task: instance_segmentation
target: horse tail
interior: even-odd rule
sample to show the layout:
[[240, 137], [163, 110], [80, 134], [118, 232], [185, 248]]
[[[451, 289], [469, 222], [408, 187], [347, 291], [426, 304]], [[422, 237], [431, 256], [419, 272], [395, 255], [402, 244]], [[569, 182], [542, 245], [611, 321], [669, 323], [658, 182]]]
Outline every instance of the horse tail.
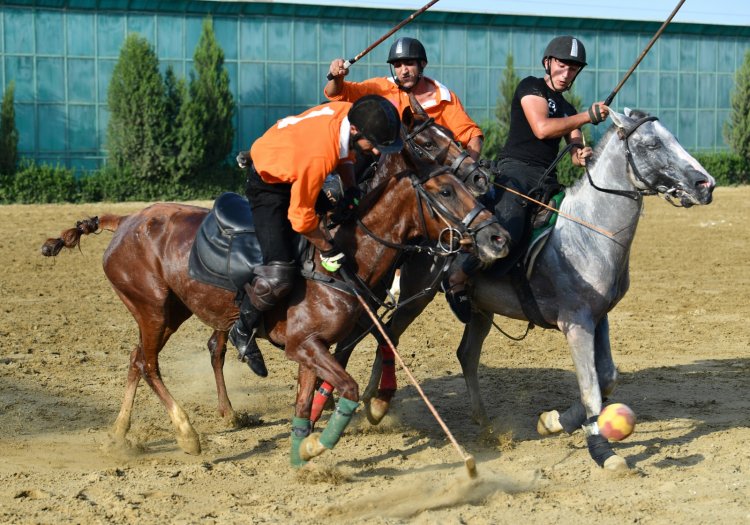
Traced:
[[81, 237], [92, 233], [96, 233], [103, 230], [116, 231], [122, 221], [127, 215], [122, 216], [107, 214], [100, 217], [92, 217], [78, 221], [74, 228], [64, 230], [58, 238], [50, 238], [46, 240], [41, 249], [42, 256], [57, 256], [63, 248], [72, 248], [79, 246]]

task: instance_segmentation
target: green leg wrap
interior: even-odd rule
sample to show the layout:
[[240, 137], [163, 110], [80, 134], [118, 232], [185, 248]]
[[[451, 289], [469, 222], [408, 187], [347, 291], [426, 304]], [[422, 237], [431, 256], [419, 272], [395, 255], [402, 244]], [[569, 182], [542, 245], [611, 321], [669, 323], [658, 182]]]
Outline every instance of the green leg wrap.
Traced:
[[312, 425], [311, 421], [306, 418], [301, 418], [295, 417], [292, 420], [291, 447], [290, 461], [292, 466], [297, 468], [303, 466], [308, 462], [301, 459], [299, 452], [299, 448], [302, 441], [311, 433]]
[[342, 397], [337, 404], [336, 409], [330, 418], [326, 427], [320, 437], [320, 443], [327, 448], [331, 449], [336, 445], [345, 429], [348, 425], [359, 404], [358, 402], [352, 401]]

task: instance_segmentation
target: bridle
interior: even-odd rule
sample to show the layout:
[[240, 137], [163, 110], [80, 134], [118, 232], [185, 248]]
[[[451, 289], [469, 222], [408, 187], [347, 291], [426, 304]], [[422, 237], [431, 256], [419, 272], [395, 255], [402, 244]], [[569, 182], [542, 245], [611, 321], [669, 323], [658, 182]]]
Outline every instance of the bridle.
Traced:
[[427, 161], [438, 164], [444, 165], [451, 145], [454, 145], [461, 150], [460, 154], [456, 157], [448, 168], [450, 172], [465, 184], [472, 184], [474, 175], [479, 169], [481, 175], [487, 180], [486, 175], [480, 170], [481, 166], [478, 162], [474, 162], [471, 168], [461, 173], [461, 167], [466, 160], [471, 158], [469, 154], [454, 140], [451, 137], [447, 146], [442, 148], [435, 156], [419, 144], [415, 139], [424, 131], [434, 125], [434, 118], [430, 117], [422, 121], [409, 132], [405, 132], [403, 137], [405, 145], [407, 145], [411, 154], [415, 157], [423, 161]]
[[636, 130], [645, 123], [656, 121], [659, 119], [654, 116], [645, 116], [635, 121], [631, 127], [627, 128], [618, 128], [616, 132], [620, 140], [624, 141], [625, 147], [625, 155], [630, 174], [642, 187], [635, 190], [622, 190], [602, 188], [598, 186], [594, 183], [587, 166], [585, 169], [589, 182], [593, 188], [601, 192], [623, 196], [631, 199], [635, 201], [639, 201], [645, 196], [660, 194], [663, 195], [664, 199], [675, 207], [684, 207], [679, 203], [675, 203], [672, 198], [682, 191], [677, 188], [667, 188], [663, 186], [653, 186], [642, 176], [635, 163], [629, 144], [629, 139]]
[[416, 197], [423, 232], [427, 232], [425, 209], [432, 219], [439, 217], [448, 225], [440, 233], [435, 246], [394, 243], [380, 237], [365, 226], [361, 219], [357, 218], [357, 224], [367, 235], [385, 246], [406, 252], [427, 253], [433, 256], [447, 256], [457, 253], [466, 239], [471, 245], [476, 245], [476, 236], [484, 228], [499, 221], [493, 213], [492, 217], [477, 224], [473, 224], [485, 207], [479, 203], [461, 219], [452, 212], [436, 197], [431, 194], [424, 188], [424, 184], [435, 177], [448, 173], [448, 169], [436, 169], [424, 176], [419, 176], [413, 172], [409, 174]]

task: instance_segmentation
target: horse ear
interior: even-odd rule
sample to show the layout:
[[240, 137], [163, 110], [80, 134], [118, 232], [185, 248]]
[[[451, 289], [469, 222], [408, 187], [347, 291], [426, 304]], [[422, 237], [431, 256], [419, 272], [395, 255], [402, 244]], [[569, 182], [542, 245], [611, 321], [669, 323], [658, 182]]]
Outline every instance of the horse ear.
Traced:
[[414, 120], [414, 116], [412, 111], [410, 107], [405, 107], [402, 113], [401, 119], [404, 126], [408, 129], [412, 127]]
[[[609, 115], [613, 122], [617, 127], [622, 128], [626, 126], [629, 119], [626, 115], [622, 114], [610, 109]], [[626, 111], [630, 111], [627, 109], [626, 107]]]
[[423, 108], [419, 103], [416, 98], [413, 92], [409, 92], [409, 97], [411, 109], [413, 113], [424, 118], [428, 118], [427, 114]]

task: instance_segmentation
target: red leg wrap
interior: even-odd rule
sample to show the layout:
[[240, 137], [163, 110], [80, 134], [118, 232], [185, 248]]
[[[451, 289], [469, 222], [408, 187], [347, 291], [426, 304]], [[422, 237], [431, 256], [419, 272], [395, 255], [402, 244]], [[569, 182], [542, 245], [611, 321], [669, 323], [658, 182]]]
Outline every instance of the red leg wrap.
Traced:
[[330, 397], [334, 388], [332, 385], [324, 381], [316, 391], [314, 395], [312, 403], [310, 419], [314, 424], [320, 417], [326, 403]]
[[379, 345], [379, 349], [382, 359], [382, 368], [380, 384], [380, 390], [393, 391], [397, 390], [397, 382], [395, 372], [395, 357], [393, 352], [389, 345]]

